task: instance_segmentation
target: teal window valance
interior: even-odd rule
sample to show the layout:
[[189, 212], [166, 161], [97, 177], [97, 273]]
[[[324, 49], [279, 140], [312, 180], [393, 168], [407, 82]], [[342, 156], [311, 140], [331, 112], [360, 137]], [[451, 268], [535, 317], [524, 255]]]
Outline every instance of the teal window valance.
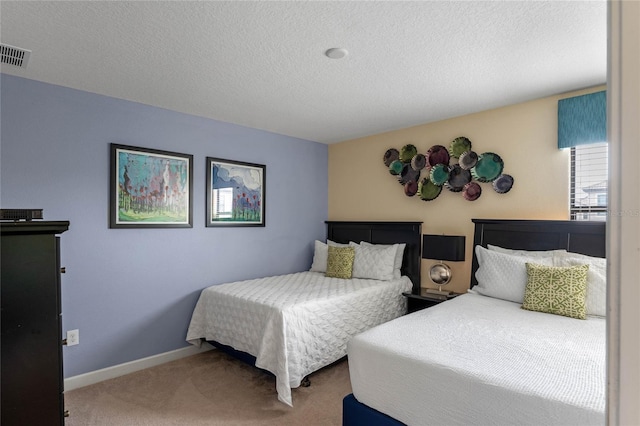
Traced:
[[579, 145], [602, 142], [606, 142], [606, 91], [601, 91], [595, 93], [558, 100], [558, 148], [567, 148]]

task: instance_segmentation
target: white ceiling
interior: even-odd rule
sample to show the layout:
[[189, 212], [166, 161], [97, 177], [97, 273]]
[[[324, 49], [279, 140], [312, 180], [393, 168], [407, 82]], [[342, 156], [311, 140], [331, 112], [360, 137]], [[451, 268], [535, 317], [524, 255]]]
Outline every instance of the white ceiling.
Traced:
[[[3, 64], [2, 72], [23, 77], [324, 143], [332, 143], [448, 118], [605, 83], [606, 79], [606, 1], [346, 1], [314, 2], [236, 1], [222, 2], [150, 1], [10, 2], [0, 2], [1, 42], [33, 51], [26, 70]], [[331, 47], [346, 47], [350, 55], [338, 61], [323, 55]]]

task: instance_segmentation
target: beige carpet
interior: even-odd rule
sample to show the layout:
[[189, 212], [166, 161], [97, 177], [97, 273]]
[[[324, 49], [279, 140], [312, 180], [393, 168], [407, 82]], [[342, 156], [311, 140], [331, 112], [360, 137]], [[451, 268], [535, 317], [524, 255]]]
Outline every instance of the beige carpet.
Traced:
[[65, 407], [71, 414], [66, 420], [66, 426], [108, 425], [113, 426], [216, 425], [341, 425], [342, 407], [342, 398], [351, 392], [347, 360], [342, 361], [312, 374], [310, 387], [301, 387], [292, 390], [294, 408], [289, 407], [277, 400], [274, 377], [247, 365], [217, 350], [207, 352], [71, 391], [65, 393]]

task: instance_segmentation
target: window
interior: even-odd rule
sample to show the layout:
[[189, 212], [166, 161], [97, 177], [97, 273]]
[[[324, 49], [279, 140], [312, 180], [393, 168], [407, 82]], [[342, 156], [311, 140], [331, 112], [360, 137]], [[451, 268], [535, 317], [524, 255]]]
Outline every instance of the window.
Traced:
[[597, 205], [600, 206], [607, 206], [607, 194], [605, 193], [603, 194], [598, 194], [597, 197]]
[[223, 218], [232, 218], [233, 200], [233, 188], [221, 188], [219, 189], [214, 189], [213, 192], [212, 209], [214, 218], [218, 219]]
[[570, 210], [570, 219], [575, 220], [590, 220], [605, 221], [607, 216], [608, 165], [608, 143], [597, 143], [595, 144], [579, 145], [571, 148]]

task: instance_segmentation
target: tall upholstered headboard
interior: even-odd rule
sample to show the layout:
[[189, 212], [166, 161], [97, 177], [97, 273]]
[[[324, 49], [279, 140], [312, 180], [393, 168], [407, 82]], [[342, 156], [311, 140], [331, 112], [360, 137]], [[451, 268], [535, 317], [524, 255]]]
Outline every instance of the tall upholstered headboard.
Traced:
[[528, 250], [542, 250], [565, 249], [570, 252], [574, 252], [596, 257], [606, 257], [606, 223], [591, 221], [537, 220], [506, 220], [484, 219], [471, 219], [475, 225], [474, 238], [474, 248], [471, 279], [471, 287], [477, 284], [475, 273], [479, 267], [475, 252], [475, 246], [480, 245], [485, 247], [489, 244], [511, 249]]
[[364, 241], [374, 244], [385, 244], [406, 243], [401, 273], [410, 278], [413, 284], [413, 293], [420, 294], [420, 278], [421, 244], [422, 237], [421, 232], [422, 222], [381, 222], [327, 221], [327, 239], [340, 243], [347, 243], [352, 240], [357, 243]]

